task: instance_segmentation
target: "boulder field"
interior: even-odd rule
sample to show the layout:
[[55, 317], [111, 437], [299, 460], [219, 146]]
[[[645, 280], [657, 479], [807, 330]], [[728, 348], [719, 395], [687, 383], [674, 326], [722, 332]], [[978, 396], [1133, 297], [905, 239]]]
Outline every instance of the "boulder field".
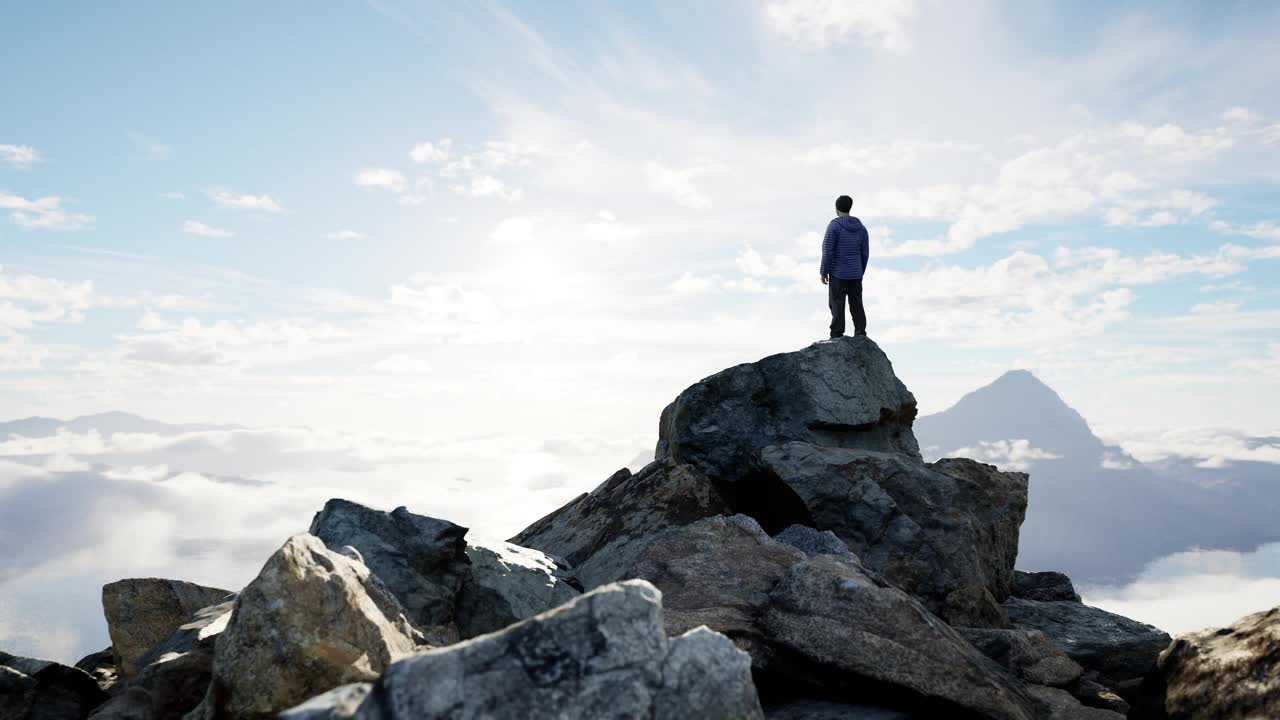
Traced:
[[235, 592], [169, 579], [129, 578], [105, 586], [102, 603], [113, 646], [70, 666], [0, 653], [0, 720], [264, 720], [357, 720], [598, 718], [748, 720], [913, 719], [1074, 720], [1280, 717], [1280, 608], [1247, 617], [1232, 627], [1173, 639], [1156, 628], [1082, 604], [1069, 578], [1050, 569], [1016, 570], [1019, 529], [1026, 513], [1029, 477], [959, 457], [924, 463], [912, 430], [917, 403], [876, 343], [863, 337], [832, 340], [724, 370], [689, 387], [662, 412], [654, 462], [633, 473], [625, 468], [505, 542], [469, 540], [467, 528], [401, 506], [389, 512], [336, 498], [324, 504], [307, 530], [286, 540], [249, 584]]

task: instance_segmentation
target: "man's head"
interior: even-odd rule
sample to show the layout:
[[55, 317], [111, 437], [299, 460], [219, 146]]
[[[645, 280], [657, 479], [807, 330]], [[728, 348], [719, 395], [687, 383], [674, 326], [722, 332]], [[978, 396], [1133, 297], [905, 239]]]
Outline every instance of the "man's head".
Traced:
[[842, 196], [838, 197], [835, 203], [835, 207], [838, 213], [843, 214], [847, 214], [851, 211], [852, 205], [852, 197], [843, 194]]

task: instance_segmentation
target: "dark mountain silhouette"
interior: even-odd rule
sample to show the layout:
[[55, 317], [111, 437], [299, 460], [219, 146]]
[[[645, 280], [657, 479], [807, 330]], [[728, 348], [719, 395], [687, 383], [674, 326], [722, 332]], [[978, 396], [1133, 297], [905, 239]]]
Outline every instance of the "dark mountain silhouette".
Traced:
[[0, 441], [16, 435], [30, 438], [54, 435], [61, 427], [72, 433], [85, 433], [95, 430], [104, 435], [118, 432], [131, 433], [149, 433], [161, 435], [173, 435], [191, 432], [234, 429], [241, 426], [202, 423], [174, 424], [154, 420], [123, 411], [111, 411], [102, 413], [79, 416], [69, 420], [38, 416], [0, 422]]
[[1280, 508], [1280, 483], [1275, 482], [1276, 466], [1263, 463], [1239, 463], [1213, 469], [1199, 468], [1187, 461], [1144, 465], [1117, 447], [1107, 445], [1091, 431], [1085, 419], [1029, 371], [1009, 371], [990, 384], [967, 395], [946, 411], [917, 419], [914, 429], [926, 456], [937, 457], [1024, 438], [1042, 457], [1024, 460], [1031, 477], [1028, 511], [1021, 533], [1018, 567], [1028, 570], [1060, 570], [1083, 582], [1124, 582], [1133, 578], [1146, 564], [1164, 556], [1192, 548], [1251, 550], [1263, 543], [1280, 540], [1280, 530], [1273, 521]]

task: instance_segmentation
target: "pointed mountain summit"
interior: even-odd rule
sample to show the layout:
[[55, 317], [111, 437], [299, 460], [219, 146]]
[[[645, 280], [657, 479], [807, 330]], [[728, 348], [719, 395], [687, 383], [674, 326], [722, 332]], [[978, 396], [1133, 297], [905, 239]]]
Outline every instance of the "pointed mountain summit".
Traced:
[[916, 419], [915, 428], [922, 447], [944, 455], [962, 448], [973, 448], [981, 444], [1025, 438], [1031, 446], [1059, 456], [1100, 461], [1107, 447], [1090, 429], [1085, 419], [1046, 384], [1028, 370], [1013, 370], [1005, 373], [991, 383], [962, 397], [954, 406], [942, 412]]

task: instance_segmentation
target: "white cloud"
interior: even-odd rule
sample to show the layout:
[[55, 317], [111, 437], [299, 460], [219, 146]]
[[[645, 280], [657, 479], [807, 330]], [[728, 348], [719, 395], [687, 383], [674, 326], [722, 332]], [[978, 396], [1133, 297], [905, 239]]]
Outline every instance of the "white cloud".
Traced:
[[1210, 224], [1211, 228], [1222, 234], [1242, 236], [1266, 240], [1280, 241], [1280, 225], [1273, 222], [1257, 222], [1246, 225], [1240, 225], [1224, 221], [1215, 221]]
[[187, 234], [191, 234], [203, 237], [216, 237], [223, 238], [235, 236], [235, 232], [210, 226], [200, 222], [192, 220], [186, 220], [183, 227], [183, 232]]
[[677, 169], [658, 161], [651, 161], [645, 164], [645, 175], [651, 190], [674, 200], [682, 206], [694, 209], [705, 209], [711, 206], [711, 198], [696, 188], [693, 183], [694, 179], [704, 171], [697, 167]]
[[93, 306], [93, 282], [69, 283], [58, 279], [27, 274], [15, 275], [5, 273], [0, 265], [0, 337], [6, 331], [31, 328], [41, 323], [60, 322], [77, 322], [83, 318], [83, 311]]
[[1208, 627], [1224, 627], [1249, 614], [1274, 607], [1280, 594], [1280, 544], [1266, 545], [1251, 553], [1216, 550], [1191, 550], [1164, 558], [1148, 566], [1134, 583], [1124, 586], [1080, 587], [1080, 592], [1086, 603], [1154, 625], [1173, 635], [1196, 631]]
[[0, 160], [20, 169], [25, 169], [42, 160], [41, 156], [35, 148], [29, 145], [0, 144]]
[[766, 21], [773, 30], [798, 44], [827, 47], [851, 35], [859, 36], [865, 42], [898, 51], [909, 49], [911, 44], [907, 29], [916, 16], [916, 2], [912, 0], [772, 0], [762, 7]]
[[443, 163], [449, 159], [453, 141], [449, 138], [444, 138], [433, 144], [429, 142], [423, 142], [411, 147], [410, 156], [415, 163]]
[[1019, 471], [1025, 471], [1031, 467], [1034, 462], [1049, 459], [1059, 459], [1061, 456], [1045, 450], [1033, 447], [1028, 439], [1023, 438], [988, 442], [980, 441], [978, 446], [959, 448], [945, 455], [952, 457], [967, 457], [997, 465], [1000, 469]]
[[55, 196], [48, 196], [30, 200], [10, 193], [0, 191], [0, 209], [11, 210], [10, 219], [13, 223], [21, 227], [33, 229], [72, 230], [80, 230], [90, 228], [95, 217], [86, 214], [70, 212], [62, 207], [62, 199]]
[[329, 239], [346, 241], [353, 240], [361, 240], [367, 237], [363, 234], [350, 229], [343, 229], [338, 231], [331, 233], [326, 237]]
[[354, 181], [356, 185], [360, 187], [385, 189], [397, 193], [403, 192], [406, 185], [405, 177], [400, 171], [388, 168], [368, 168], [359, 171], [355, 176]]
[[[1126, 427], [1105, 433], [1108, 441], [1120, 445], [1126, 452], [1144, 463], [1153, 463], [1172, 458], [1189, 458], [1207, 467], [1220, 467], [1227, 463], [1238, 461], [1264, 462], [1280, 464], [1280, 443], [1273, 438], [1257, 437], [1236, 428], [1201, 426], [1202, 427], [1158, 428]], [[1271, 347], [1270, 363], [1280, 372], [1280, 343]]]
[[259, 195], [237, 193], [221, 189], [214, 189], [205, 192], [219, 206], [241, 209], [260, 210], [275, 213], [281, 212], [283, 209], [277, 201], [267, 194]]
[[508, 189], [503, 181], [491, 175], [475, 175], [470, 178], [469, 185], [453, 185], [453, 191], [458, 194], [475, 198], [492, 197], [497, 197], [508, 202], [516, 202], [522, 198], [524, 191], [520, 188]]

